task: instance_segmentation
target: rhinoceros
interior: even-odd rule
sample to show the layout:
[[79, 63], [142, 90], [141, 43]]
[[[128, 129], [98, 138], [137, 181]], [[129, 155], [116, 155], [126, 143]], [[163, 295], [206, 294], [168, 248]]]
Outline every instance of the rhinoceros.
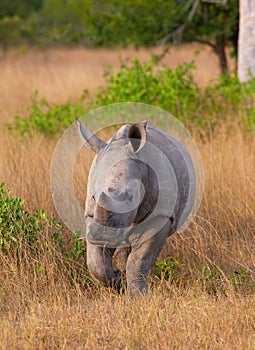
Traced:
[[196, 179], [194, 166], [190, 155], [184, 146], [175, 138], [162, 131], [147, 121], [140, 122], [132, 125], [124, 124], [109, 141], [105, 142], [85, 128], [77, 118], [77, 126], [84, 146], [94, 151], [96, 155], [91, 166], [88, 178], [85, 212], [86, 225], [87, 265], [92, 277], [117, 290], [123, 287], [123, 276], [121, 271], [113, 267], [113, 258], [125, 249], [126, 255], [125, 268], [127, 293], [132, 296], [147, 294], [148, 290], [147, 281], [149, 273], [168, 237], [178, 230], [188, 219], [194, 205], [196, 193]]

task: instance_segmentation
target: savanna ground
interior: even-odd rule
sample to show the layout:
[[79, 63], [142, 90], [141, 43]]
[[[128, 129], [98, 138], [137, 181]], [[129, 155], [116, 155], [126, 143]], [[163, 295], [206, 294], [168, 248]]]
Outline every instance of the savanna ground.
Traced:
[[[61, 265], [61, 257], [55, 260], [56, 254], [46, 247], [41, 251], [40, 262], [41, 269], [32, 271], [17, 263], [15, 256], [0, 255], [1, 272], [0, 277], [1, 294], [0, 315], [0, 349], [255, 349], [255, 343], [255, 176], [255, 151], [254, 134], [245, 132], [232, 122], [225, 122], [213, 133], [202, 137], [192, 130], [202, 155], [205, 173], [205, 192], [202, 204], [195, 222], [184, 233], [172, 235], [161, 255], [162, 259], [169, 255], [175, 259], [171, 265], [169, 278], [150, 277], [150, 291], [147, 297], [135, 300], [120, 296], [89, 281], [83, 284], [68, 275], [68, 269]], [[118, 66], [118, 56], [148, 59], [150, 53], [143, 51], [123, 50], [119, 53], [110, 50], [58, 49], [45, 52], [32, 51], [22, 55], [16, 52], [10, 52], [6, 59], [0, 62], [0, 93], [1, 117], [0, 121], [1, 145], [0, 182], [5, 182], [5, 187], [10, 189], [12, 194], [25, 200], [27, 211], [33, 211], [42, 206], [49, 215], [56, 216], [50, 192], [49, 175], [51, 159], [56, 142], [38, 134], [22, 139], [5, 131], [5, 123], [11, 121], [16, 113], [25, 115], [32, 92], [37, 89], [52, 102], [58, 103], [77, 99], [85, 87], [94, 90], [104, 82], [102, 64], [112, 64]], [[195, 59], [197, 63], [196, 79], [202, 87], [218, 75], [217, 60], [209, 50], [203, 50], [199, 56], [193, 56], [197, 47], [192, 45], [173, 50], [165, 57], [165, 61], [172, 66]], [[23, 260], [30, 260], [24, 249]], [[36, 265], [37, 261], [28, 261]]]

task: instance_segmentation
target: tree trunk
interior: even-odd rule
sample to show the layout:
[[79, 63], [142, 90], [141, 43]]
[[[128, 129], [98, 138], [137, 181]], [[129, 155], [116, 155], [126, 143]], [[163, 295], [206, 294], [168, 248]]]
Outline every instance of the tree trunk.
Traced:
[[249, 80], [251, 75], [255, 77], [255, 0], [239, 0], [240, 16], [239, 29], [238, 52], [238, 76], [240, 81], [244, 82]]
[[226, 45], [225, 44], [225, 40], [224, 36], [220, 36], [216, 38], [215, 50], [218, 56], [221, 70], [222, 75], [223, 74], [227, 74], [228, 72], [228, 67], [226, 54], [225, 49]]

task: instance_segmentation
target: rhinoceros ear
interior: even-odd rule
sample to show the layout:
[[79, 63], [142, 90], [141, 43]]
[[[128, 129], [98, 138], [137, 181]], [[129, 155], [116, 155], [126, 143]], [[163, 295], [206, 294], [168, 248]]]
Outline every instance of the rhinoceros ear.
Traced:
[[147, 136], [146, 129], [147, 123], [147, 121], [145, 121], [140, 123], [132, 125], [129, 130], [128, 136], [129, 140], [130, 147], [133, 153], [138, 153], [144, 146], [146, 142]]
[[112, 142], [117, 141], [124, 139], [127, 139], [128, 137], [128, 133], [130, 129], [131, 126], [128, 124], [124, 124], [126, 125], [122, 125], [121, 127], [116, 133], [111, 140]]
[[84, 146], [85, 147], [92, 150], [97, 153], [103, 148], [106, 146], [106, 143], [88, 130], [84, 128], [78, 118], [77, 117], [76, 122], [79, 132], [81, 138]]

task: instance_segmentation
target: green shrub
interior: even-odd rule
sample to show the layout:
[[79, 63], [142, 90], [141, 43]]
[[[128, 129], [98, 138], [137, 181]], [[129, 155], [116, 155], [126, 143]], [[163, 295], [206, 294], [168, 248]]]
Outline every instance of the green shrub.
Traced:
[[[17, 116], [12, 123], [8, 125], [8, 129], [14, 129], [23, 135], [32, 130], [36, 130], [50, 136], [58, 135], [71, 123], [77, 118], [92, 109], [110, 104], [122, 102], [140, 102], [153, 105], [168, 111], [181, 121], [195, 127], [209, 129], [211, 133], [217, 125], [229, 119], [237, 122], [249, 132], [255, 128], [255, 114], [254, 110], [255, 92], [255, 77], [246, 83], [240, 83], [237, 77], [222, 76], [205, 89], [198, 88], [193, 76], [194, 64], [181, 64], [175, 70], [162, 65], [155, 56], [148, 63], [141, 63], [136, 59], [129, 65], [122, 62], [121, 69], [117, 73], [111, 68], [105, 71], [106, 85], [100, 88], [94, 96], [89, 98], [88, 91], [85, 91], [75, 104], [68, 102], [62, 105], [50, 105], [46, 99], [40, 99], [37, 91], [33, 96], [28, 119], [24, 119]], [[86, 101], [86, 110], [83, 106]]]
[[38, 131], [48, 136], [58, 135], [69, 125], [78, 117], [84, 114], [84, 110], [83, 103], [87, 96], [88, 93], [85, 89], [82, 95], [76, 103], [67, 102], [61, 105], [52, 105], [44, 98], [40, 98], [38, 91], [33, 94], [31, 98], [31, 105], [29, 109], [29, 117], [25, 119], [17, 115], [12, 123], [7, 124], [7, 128], [10, 130], [16, 130], [22, 135], [29, 133], [33, 130]]
[[255, 116], [254, 112], [255, 104], [255, 78], [251, 78], [247, 83], [240, 83], [237, 76], [231, 77], [227, 75], [221, 75], [219, 79], [206, 88], [204, 95], [204, 103], [206, 107], [208, 118], [215, 116], [217, 121], [225, 120], [227, 117], [240, 122], [245, 127], [247, 131], [252, 131], [255, 126]]
[[24, 202], [19, 198], [11, 197], [10, 192], [4, 190], [4, 185], [2, 182], [0, 185], [0, 248], [3, 253], [15, 253], [21, 246], [25, 246], [28, 251], [34, 255], [38, 253], [40, 249], [40, 238], [47, 230], [47, 234], [51, 241], [55, 246], [62, 247], [63, 241], [60, 236], [62, 232], [62, 226], [57, 222], [55, 218], [50, 219], [46, 214], [42, 208], [33, 213], [26, 212], [24, 208]]
[[[54, 271], [55, 278], [58, 280], [60, 271], [71, 283], [79, 283], [86, 286], [93, 284], [88, 272], [86, 264], [86, 249], [84, 243], [79, 238], [79, 232], [69, 239], [64, 233], [64, 227], [54, 218], [49, 218], [43, 209], [39, 209], [33, 213], [27, 212], [24, 207], [24, 202], [20, 198], [12, 197], [9, 191], [5, 191], [3, 182], [0, 186], [0, 264], [10, 261], [14, 262], [18, 268], [23, 267], [27, 273], [34, 276], [39, 274], [50, 280], [48, 270]], [[12, 273], [12, 266], [9, 272]], [[6, 272], [9, 267], [6, 266]], [[7, 261], [5, 257], [9, 257]]]
[[252, 286], [254, 283], [248, 269], [245, 270], [240, 268], [233, 272], [231, 271], [225, 272], [217, 266], [211, 266], [203, 265], [200, 276], [196, 278], [203, 290], [209, 293], [208, 294], [212, 295], [225, 294], [228, 288], [231, 287], [236, 291], [253, 290]]
[[180, 277], [178, 276], [177, 267], [179, 265], [179, 261], [171, 256], [167, 256], [165, 259], [157, 261], [154, 266], [154, 275], [158, 277], [159, 279], [164, 280], [170, 283], [177, 283], [180, 281]]
[[229, 279], [231, 283], [235, 288], [236, 290], [241, 287], [245, 284], [251, 279], [250, 276], [248, 269], [245, 269], [239, 268], [239, 270], [233, 272], [230, 277]]
[[179, 65], [175, 70], [158, 64], [157, 58], [152, 58], [150, 62], [141, 64], [137, 59], [133, 60], [131, 67], [123, 63], [120, 70], [116, 73], [111, 69], [105, 72], [105, 76], [107, 84], [106, 87], [102, 87], [96, 95], [93, 101], [94, 106], [100, 106], [120, 102], [140, 102], [153, 105], [159, 107], [168, 111], [178, 118], [183, 119], [190, 117], [195, 111], [197, 107], [195, 101], [200, 101], [200, 96], [199, 89], [195, 82], [191, 72], [195, 68], [193, 64], [185, 64]]
[[86, 263], [86, 249], [84, 243], [79, 238], [78, 233], [69, 239], [64, 233], [64, 227], [54, 218], [49, 218], [42, 208], [33, 213], [27, 212], [24, 207], [24, 202], [20, 198], [12, 197], [9, 191], [4, 190], [3, 182], [0, 186], [0, 266], [5, 266], [5, 274], [11, 278], [15, 271], [19, 271], [28, 276], [35, 282], [36, 290], [43, 288], [52, 283], [69, 283], [72, 285], [80, 284], [78, 285], [86, 287], [96, 286], [89, 275]]
[[113, 103], [130, 101], [137, 102], [141, 102], [153, 105], [168, 111], [181, 121], [187, 124], [200, 128], [209, 128], [212, 132], [217, 125], [228, 120], [236, 121], [248, 131], [254, 130], [255, 124], [255, 78], [251, 78], [247, 83], [240, 83], [237, 76], [222, 75], [216, 81], [212, 81], [206, 89], [199, 88], [196, 83], [193, 77], [192, 72], [195, 68], [194, 64], [182, 64], [173, 69], [167, 67], [163, 65], [154, 57], [150, 62], [141, 64], [138, 60], [134, 60], [131, 67], [123, 63], [119, 71], [115, 73], [112, 68], [105, 72], [106, 86], [102, 87], [93, 99], [92, 104], [96, 107]]

